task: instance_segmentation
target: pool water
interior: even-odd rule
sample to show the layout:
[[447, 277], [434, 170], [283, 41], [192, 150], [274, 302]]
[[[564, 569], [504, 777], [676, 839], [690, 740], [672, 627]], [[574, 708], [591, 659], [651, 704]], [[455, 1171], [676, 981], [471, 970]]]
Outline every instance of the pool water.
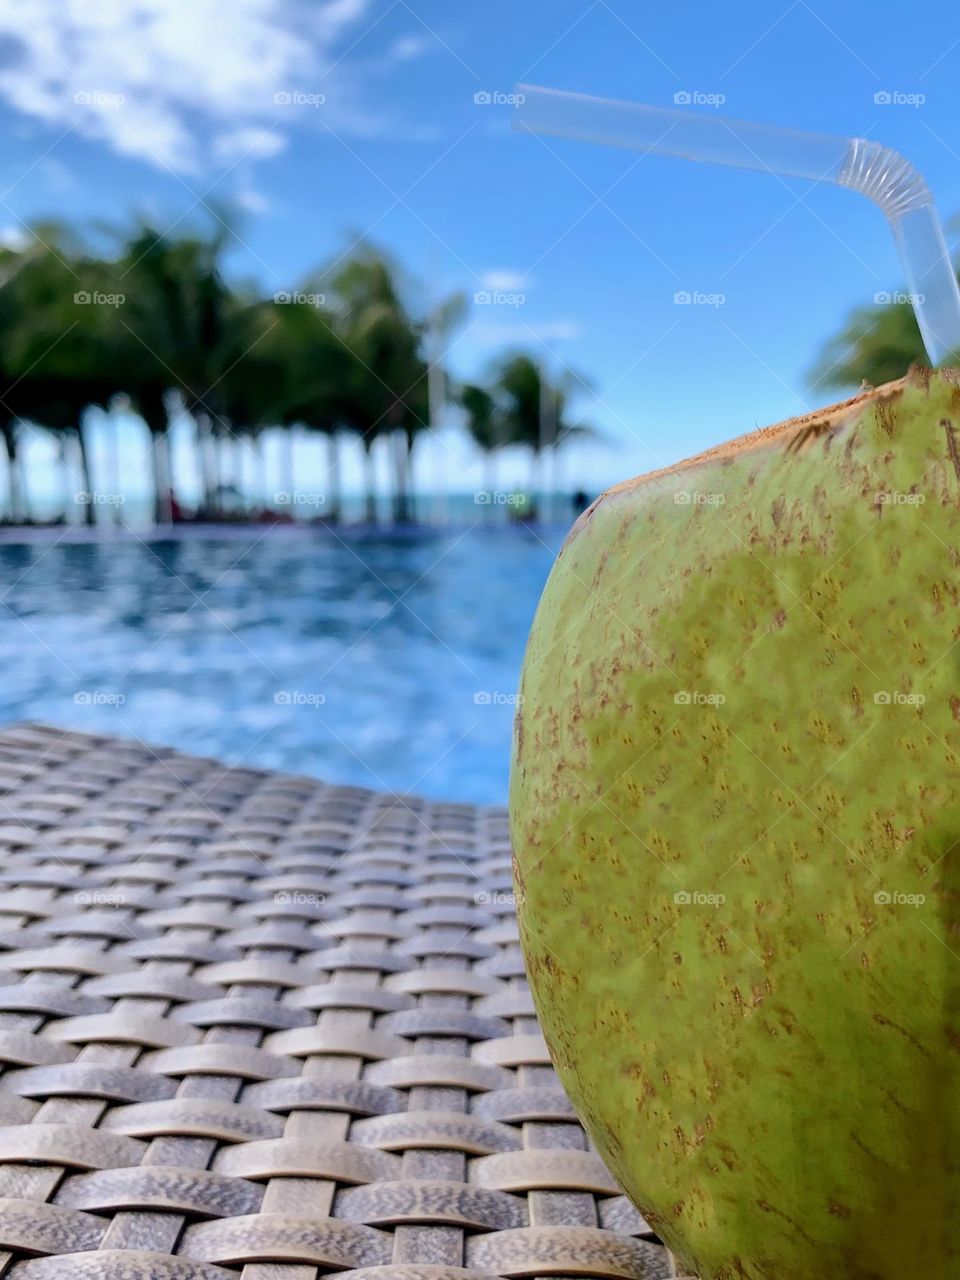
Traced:
[[32, 718], [83, 731], [108, 732], [242, 763], [319, 776], [332, 781], [479, 803], [505, 802], [513, 705], [526, 637], [563, 529], [492, 528], [347, 533], [277, 529], [152, 541], [127, 536], [91, 542], [44, 541], [0, 546], [0, 723]]

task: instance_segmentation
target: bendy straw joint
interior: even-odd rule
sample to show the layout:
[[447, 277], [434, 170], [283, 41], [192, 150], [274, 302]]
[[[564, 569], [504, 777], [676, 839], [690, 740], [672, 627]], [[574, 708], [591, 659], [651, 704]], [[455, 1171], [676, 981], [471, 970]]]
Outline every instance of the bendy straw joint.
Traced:
[[698, 113], [606, 99], [527, 85], [518, 85], [515, 127], [527, 132], [560, 136], [652, 153], [832, 183], [867, 196], [886, 216], [896, 243], [923, 341], [932, 364], [939, 364], [960, 353], [960, 291], [930, 189], [918, 171], [899, 153], [872, 140], [806, 132]]

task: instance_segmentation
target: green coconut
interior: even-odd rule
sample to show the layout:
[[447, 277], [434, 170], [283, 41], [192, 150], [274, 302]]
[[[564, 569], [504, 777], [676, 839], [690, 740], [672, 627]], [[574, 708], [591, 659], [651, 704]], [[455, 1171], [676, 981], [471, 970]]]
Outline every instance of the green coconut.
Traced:
[[537, 1009], [560, 1076], [608, 1167], [687, 1270], [707, 1280], [957, 1280], [960, 1259], [960, 373], [913, 370], [908, 377], [823, 411], [763, 430], [607, 492], [574, 526], [546, 587], [529, 641], [516, 726], [511, 806], [520, 930]]

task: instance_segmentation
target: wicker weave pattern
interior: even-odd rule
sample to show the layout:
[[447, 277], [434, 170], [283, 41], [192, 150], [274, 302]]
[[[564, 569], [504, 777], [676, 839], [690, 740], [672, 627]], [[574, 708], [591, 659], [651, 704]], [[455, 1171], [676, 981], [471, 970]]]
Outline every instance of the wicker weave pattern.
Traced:
[[667, 1256], [590, 1148], [550, 1065], [526, 986], [513, 913], [508, 836], [503, 811], [401, 798], [182, 756], [174, 751], [29, 725], [0, 735], [0, 1274], [22, 1280], [50, 1277], [305, 1280], [330, 1273], [365, 1280], [445, 1280], [564, 1275], [659, 1280], [670, 1275]]

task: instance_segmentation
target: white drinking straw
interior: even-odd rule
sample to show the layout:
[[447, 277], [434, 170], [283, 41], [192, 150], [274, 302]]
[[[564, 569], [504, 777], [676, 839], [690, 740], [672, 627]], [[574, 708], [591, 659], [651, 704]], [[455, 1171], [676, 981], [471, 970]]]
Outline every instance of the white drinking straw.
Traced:
[[699, 113], [648, 106], [521, 84], [517, 86], [515, 127], [522, 131], [572, 138], [659, 154], [833, 183], [867, 195], [885, 213], [897, 244], [909, 293], [929, 358], [935, 366], [960, 353], [960, 292], [929, 186], [915, 168], [899, 153], [874, 141], [799, 131]]

